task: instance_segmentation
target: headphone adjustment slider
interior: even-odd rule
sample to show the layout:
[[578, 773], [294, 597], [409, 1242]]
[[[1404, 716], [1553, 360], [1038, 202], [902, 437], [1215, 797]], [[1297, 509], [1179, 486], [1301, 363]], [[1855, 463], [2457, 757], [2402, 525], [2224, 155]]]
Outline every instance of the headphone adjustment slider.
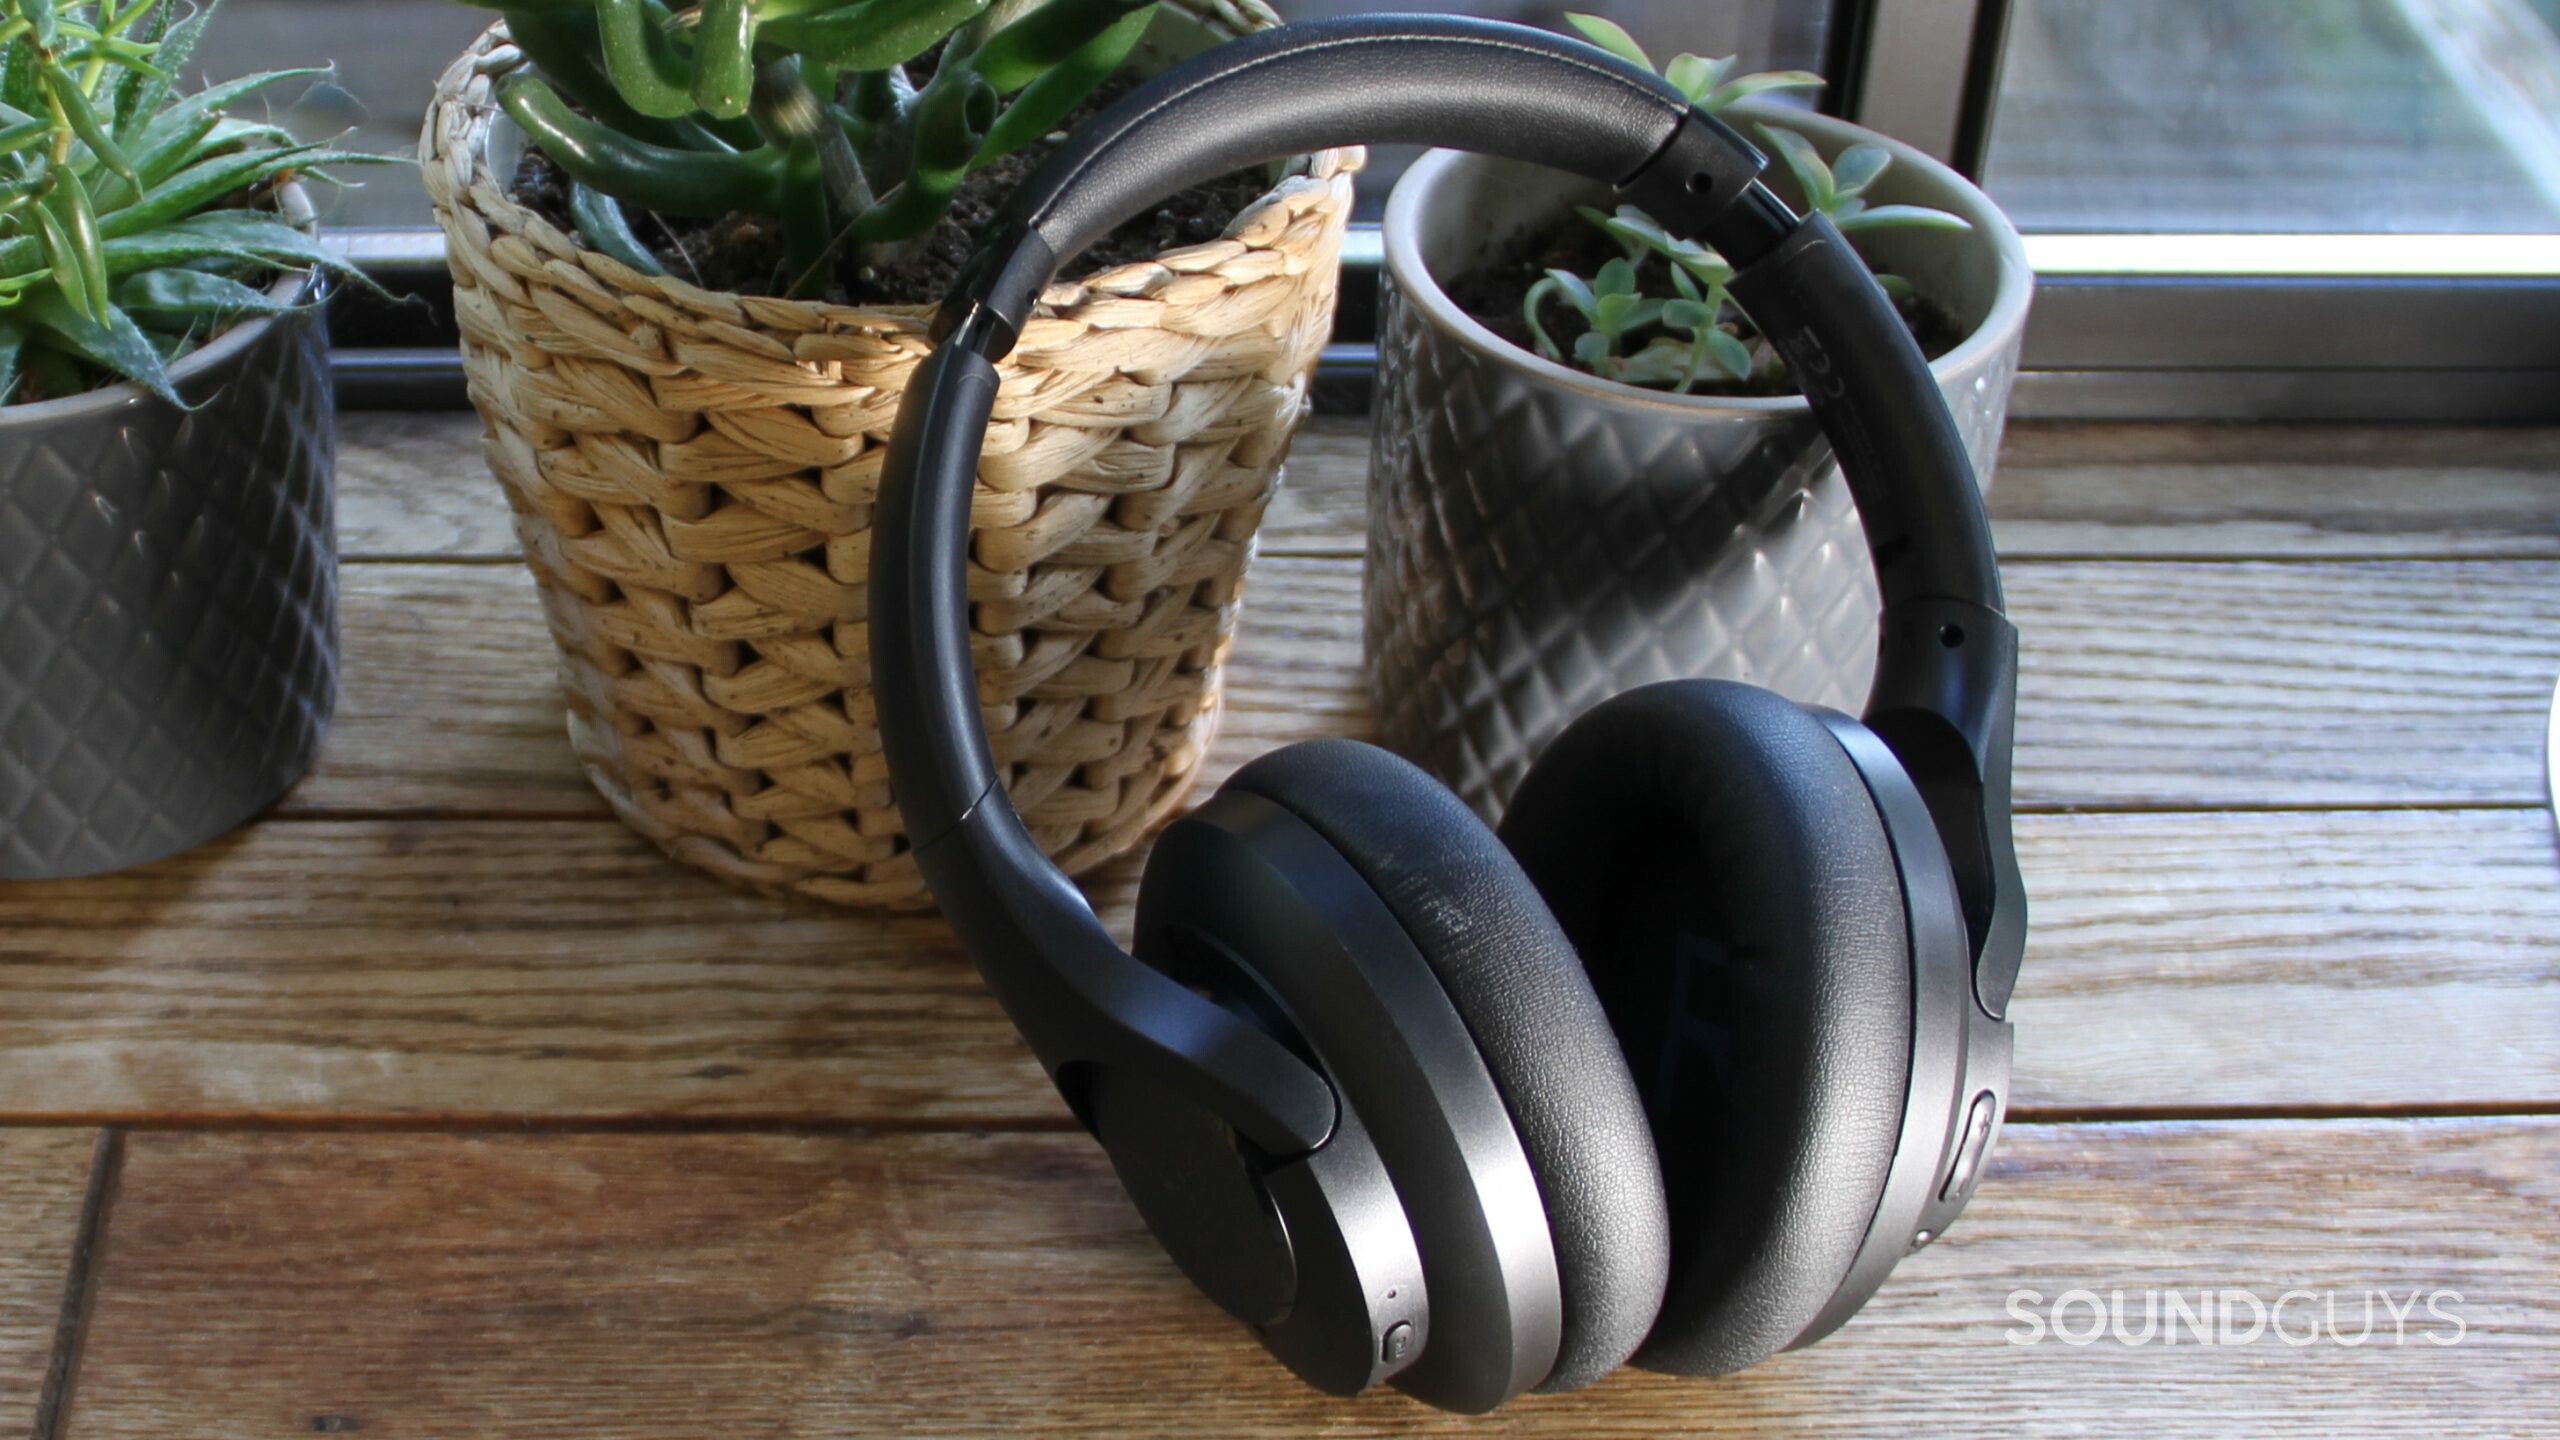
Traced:
[[1759, 180], [1769, 164], [1766, 155], [1721, 120], [1693, 106], [1653, 157], [1614, 188], [1618, 202], [1640, 207], [1674, 236], [1701, 240], [1715, 248], [1738, 269], [1749, 265], [1776, 248], [1794, 228], [1796, 217]]
[[1009, 221], [972, 256], [935, 312], [930, 334], [935, 345], [959, 344], [993, 363], [1010, 352], [1060, 260], [1036, 229]]

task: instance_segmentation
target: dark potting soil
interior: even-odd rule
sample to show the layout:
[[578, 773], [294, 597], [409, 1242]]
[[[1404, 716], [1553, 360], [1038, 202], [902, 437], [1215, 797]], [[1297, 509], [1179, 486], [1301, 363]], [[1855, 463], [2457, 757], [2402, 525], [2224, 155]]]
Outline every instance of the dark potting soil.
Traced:
[[[1527, 351], [1536, 349], [1522, 312], [1528, 292], [1552, 267], [1590, 278], [1608, 261], [1623, 257], [1624, 249], [1615, 239], [1576, 215], [1549, 229], [1526, 236], [1476, 273], [1440, 279], [1454, 303], [1505, 341]], [[1921, 295], [1897, 301], [1897, 309], [1927, 357], [1937, 359], [1965, 338], [1951, 316]], [[1557, 300], [1541, 309], [1540, 319], [1553, 341], [1569, 356], [1578, 337], [1589, 328], [1570, 307]], [[1795, 393], [1782, 370], [1773, 375], [1765, 372], [1750, 386], [1702, 381], [1692, 393], [1770, 395]], [[1659, 298], [1672, 294], [1662, 261], [1654, 258], [1641, 269], [1647, 292]], [[1659, 330], [1631, 334], [1621, 343], [1624, 354], [1640, 350]]]
[[[948, 214], [914, 252], [889, 265], [866, 264], [848, 251], [840, 254], [825, 299], [844, 304], [931, 304], [941, 299], [1008, 196], [1056, 146], [1051, 140], [1001, 158], [963, 183]], [[653, 212], [632, 211], [632, 228], [671, 274], [716, 291], [775, 295], [789, 284], [781, 225], [774, 217], [738, 212], [712, 219], [659, 216]], [[1216, 239], [1236, 216], [1271, 188], [1267, 173], [1257, 170], [1234, 173], [1187, 190], [1124, 225], [1082, 255], [1065, 273], [1071, 279], [1152, 257], [1166, 250]], [[514, 198], [572, 235], [567, 177], [545, 155], [530, 145], [514, 179]], [[1117, 76], [1103, 85], [1061, 128], [1071, 130], [1134, 87], [1135, 80]]]

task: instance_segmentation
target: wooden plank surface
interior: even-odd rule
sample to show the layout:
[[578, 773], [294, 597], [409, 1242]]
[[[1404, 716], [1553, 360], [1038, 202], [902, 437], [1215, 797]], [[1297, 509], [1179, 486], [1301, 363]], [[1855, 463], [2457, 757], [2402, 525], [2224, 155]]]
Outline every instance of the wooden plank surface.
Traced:
[[[935, 918], [884, 919], [745, 897], [671, 865], [607, 818], [568, 755], [542, 622], [470, 416], [347, 416], [341, 444], [347, 678], [324, 764], [269, 821], [200, 852], [124, 876], [0, 892], [0, 1433], [33, 1426], [98, 1122], [134, 1123], [70, 1404], [52, 1439], [141, 1435], [1439, 1433], [1456, 1427], [1391, 1396], [1346, 1405], [1301, 1394], [1173, 1276]], [[2560, 658], [2560, 477], [2547, 431], [2026, 425], [2012, 430], [1994, 510], [2029, 655], [2021, 715], [2021, 843], [2037, 920], [2017, 1013], [2019, 1113], [1972, 1215], [1834, 1342], [1717, 1385], [1620, 1375], [1587, 1397], [1525, 1402], [1475, 1431], [1586, 1436], [1746, 1433], [1909, 1434], [1913, 1423], [2162, 1437], [2336, 1427], [2403, 1435], [2560, 1434], [2560, 853], [2541, 791], [2541, 735]], [[1266, 533], [1210, 779], [1276, 743], [1367, 729], [1357, 671], [1363, 434], [1331, 420], [1309, 431]], [[2368, 1291], [2462, 1291], [2463, 1339], [2334, 1345], [2010, 1345], [2013, 1290], [2114, 1292], [2158, 1289], [2336, 1292], [2351, 1332]], [[1105, 918], [1124, 927], [1139, 863], [1123, 860], [1093, 885]]]
[[[2411, 559], [2354, 564], [2018, 564], [2008, 579], [2027, 648], [2021, 705], [2020, 802], [2034, 808], [2535, 803], [2551, 684], [2560, 671], [2560, 564]], [[480, 463], [476, 418], [361, 414], [347, 418], [342, 527], [350, 556], [448, 557], [470, 565], [351, 565], [346, 574], [347, 676], [336, 730], [320, 771], [288, 801], [288, 812], [602, 814], [561, 736], [548, 643], [526, 578], [486, 564], [514, 553], [504, 507]], [[2123, 556], [2560, 554], [2560, 467], [2550, 463], [2548, 432], [2309, 427], [2019, 426], [2008, 449], [1998, 511], [2008, 553]], [[1365, 728], [1358, 676], [1360, 492], [1367, 444], [1359, 423], [1327, 418], [1310, 426], [1267, 528], [1234, 668], [1223, 767], [1274, 743]]]
[[[1439, 1416], [1389, 1392], [1345, 1402], [1304, 1393], [1183, 1283], [1143, 1234], [1090, 1142], [1067, 1135], [744, 1136], [134, 1135], [69, 1432], [79, 1437], [574, 1435], [609, 1440], [657, 1436], [1505, 1434], [1579, 1437], [1750, 1434], [1905, 1437], [1916, 1427], [2149, 1437], [2336, 1430], [2372, 1435], [2549, 1435], [2560, 1422], [2552, 1306], [2560, 1302], [2560, 1121], [2543, 1119], [2013, 1127], [1964, 1225], [1904, 1265], [1881, 1298], [1831, 1342], [1720, 1383], [1681, 1382], [1629, 1371], [1580, 1396], [1523, 1399], [1488, 1421]], [[2013, 1343], [2012, 1294], [2120, 1290], [2131, 1296], [2127, 1330], [2143, 1330], [2143, 1291], [2248, 1291], [2264, 1305], [2301, 1290], [2285, 1317], [2299, 1347], [2262, 1333], [2251, 1345]], [[2377, 1290], [2409, 1315], [2397, 1333], [2381, 1304], [2365, 1344], [2337, 1344], [2322, 1307], [2333, 1293], [2349, 1340]]]
[[95, 1136], [85, 1130], [0, 1130], [0, 1434], [28, 1435], [36, 1424], [71, 1268]]
[[[2020, 424], [2011, 426], [1992, 494], [2002, 551], [2012, 558], [2094, 555], [2149, 558], [2455, 556], [2560, 557], [2560, 471], [2551, 430], [2415, 427]], [[480, 456], [480, 423], [469, 414], [356, 413], [341, 419], [341, 546], [349, 557], [490, 557], [517, 553], [506, 510]], [[1358, 554], [1362, 543], [1368, 438], [1361, 419], [1329, 416], [1312, 420], [1294, 448], [1288, 480], [1263, 529], [1263, 549], [1270, 554]]]
[[2029, 956], [2016, 1003], [2018, 1097], [2057, 1110], [2543, 1105], [2560, 1099], [2560, 860], [2547, 811], [2405, 811], [2035, 816], [2021, 821], [2022, 857], [2033, 907]]
[[2256, 556], [2302, 559], [2389, 556], [2560, 556], [2560, 443], [2549, 429], [2317, 425], [2022, 424], [2011, 427], [1993, 492], [2001, 549], [2013, 558], [2088, 555], [2202, 558]]
[[[2010, 426], [1992, 489], [1994, 527], [2003, 556], [2020, 561], [2090, 557], [2166, 559], [2455, 557], [2560, 558], [2560, 471], [2551, 430], [2395, 426], [2121, 425], [2022, 423]], [[1282, 496], [1263, 528], [1269, 554], [1357, 554], [1364, 536], [1368, 436], [1365, 420], [1319, 416], [1298, 438]]]
[[[2008, 588], [2024, 639], [2017, 796], [2025, 808], [2435, 804], [2541, 804], [2542, 754], [2554, 676], [2560, 676], [2560, 561], [2380, 561], [2336, 564], [2095, 562], [2014, 568]], [[351, 566], [345, 575], [345, 675], [339, 711], [318, 771], [287, 800], [285, 814], [419, 812], [601, 815], [562, 732], [552, 652], [529, 577], [509, 566], [442, 565]], [[1359, 561], [1271, 556], [1256, 564], [1231, 671], [1221, 767], [1286, 741], [1367, 730], [1360, 670]]]
[[[11, 1117], [207, 1124], [226, 1117], [335, 1122], [496, 1118], [590, 1123], [652, 1117], [887, 1125], [1059, 1123], [1062, 1110], [937, 917], [885, 919], [747, 897], [673, 866], [615, 824], [395, 821], [271, 824], [136, 874], [10, 892], [4, 914], [18, 957], [0, 976], [0, 1094]], [[2018, 1001], [2017, 1104], [2068, 1113], [2560, 1104], [2560, 894], [2548, 816], [2527, 811], [2030, 816], [2021, 833], [2036, 922]], [[1094, 888], [1111, 923], [1124, 927], [1139, 865], [1122, 860]]]
[[2007, 590], [2022, 639], [2017, 761], [2019, 804], [2034, 807], [2117, 805], [2211, 809], [2265, 805], [2542, 804], [2543, 731], [2560, 665], [2560, 562], [2385, 561], [2346, 563], [2059, 563], [2010, 568]]
[[487, 470], [481, 446], [483, 427], [475, 412], [351, 412], [340, 416], [338, 439], [338, 525], [342, 560], [356, 562], [394, 558], [510, 558], [519, 553], [508, 508], [497, 483]]
[[583, 774], [567, 737], [556, 654], [533, 579], [519, 562], [502, 564], [350, 565], [341, 574], [341, 679], [336, 711], [315, 769], [282, 803], [281, 814], [344, 812], [610, 816]]

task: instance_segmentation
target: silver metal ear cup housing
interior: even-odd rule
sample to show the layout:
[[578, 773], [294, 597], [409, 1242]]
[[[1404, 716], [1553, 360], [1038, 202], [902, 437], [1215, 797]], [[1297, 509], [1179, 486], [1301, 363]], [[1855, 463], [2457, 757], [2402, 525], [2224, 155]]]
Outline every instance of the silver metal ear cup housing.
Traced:
[[[1344, 1189], [1340, 1198], [1385, 1213], [1332, 1215], [1324, 1224], [1347, 1237], [1408, 1225], [1424, 1285], [1370, 1292], [1360, 1344], [1375, 1343], [1395, 1385], [1436, 1406], [1483, 1412], [1545, 1379], [1556, 1358], [1562, 1321], [1558, 1271], [1538, 1186], [1502, 1098], [1459, 1015], [1407, 935], [1358, 872], [1305, 822], [1261, 796], [1227, 790], [1166, 830], [1149, 859], [1138, 902], [1136, 953], [1165, 972], [1252, 1015], [1317, 1064], [1336, 1084], [1345, 1118], [1327, 1150], [1353, 1125], [1380, 1157], [1391, 1188]], [[1346, 1342], [1327, 1347], [1324, 1374], [1349, 1373]], [[1320, 1385], [1320, 1378], [1263, 1329], [1274, 1354]], [[1317, 1257], [1296, 1256], [1302, 1289]]]
[[1912, 1029], [1901, 1138], [1864, 1242], [1831, 1300], [1788, 1348], [1809, 1345], [1836, 1330], [1874, 1294], [1900, 1259], [1941, 1236], [1969, 1199], [1998, 1124], [2005, 1114], [2013, 1048], [2012, 1026], [1987, 1014], [1976, 998], [1971, 945], [1952, 868], [1919, 790], [1898, 758], [1864, 723], [1836, 712], [1816, 708], [1813, 713], [1839, 741], [1870, 791], [1893, 849], [1910, 941]]
[[1250, 1327], [1274, 1355], [1316, 1390], [1347, 1397], [1395, 1375], [1421, 1354], [1429, 1334], [1428, 1293], [1413, 1235], [1388, 1175], [1356, 1114], [1345, 1112], [1323, 1146], [1284, 1161], [1263, 1156], [1209, 1113], [1175, 1092], [1124, 1071], [1104, 1070], [1080, 1081], [1091, 1125], [1142, 1218], [1188, 1278], [1221, 1308]]

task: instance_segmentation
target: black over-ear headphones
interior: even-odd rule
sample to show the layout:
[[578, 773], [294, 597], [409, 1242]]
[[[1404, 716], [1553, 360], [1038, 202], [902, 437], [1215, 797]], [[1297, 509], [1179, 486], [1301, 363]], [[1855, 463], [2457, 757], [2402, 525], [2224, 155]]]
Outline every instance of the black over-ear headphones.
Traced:
[[[872, 665], [891, 780], [924, 876], [997, 995], [1180, 1268], [1310, 1384], [1341, 1394], [1387, 1379], [1433, 1405], [1481, 1412], [1522, 1391], [1585, 1385], [1627, 1360], [1683, 1374], [1725, 1373], [1830, 1332], [1965, 1204], [2002, 1111], [2011, 1051], [2005, 1012], [2026, 929], [2008, 817], [2015, 652], [1978, 487], [1952, 421], [1910, 336], [1829, 220], [1798, 217], [1758, 180], [1765, 158], [1661, 80], [1580, 44], [1523, 28], [1423, 15], [1286, 26], [1220, 47], [1145, 84], [1080, 132], [1025, 185], [937, 317], [938, 348], [914, 376], [886, 459], [870, 579]], [[1347, 740], [1304, 743], [1258, 759], [1161, 837], [1144, 871], [1133, 958], [1029, 837], [998, 781], [974, 683], [965, 581], [972, 490], [1004, 356], [1059, 264], [1168, 192], [1257, 162], [1364, 141], [1463, 146], [1593, 177], [1740, 267], [1730, 288], [1786, 358], [1845, 467], [1884, 599], [1879, 673], [1861, 721], [1728, 682], [1679, 681], [1628, 692], [1578, 719], [1525, 779], [1496, 838], [1450, 793], [1399, 758]]]

